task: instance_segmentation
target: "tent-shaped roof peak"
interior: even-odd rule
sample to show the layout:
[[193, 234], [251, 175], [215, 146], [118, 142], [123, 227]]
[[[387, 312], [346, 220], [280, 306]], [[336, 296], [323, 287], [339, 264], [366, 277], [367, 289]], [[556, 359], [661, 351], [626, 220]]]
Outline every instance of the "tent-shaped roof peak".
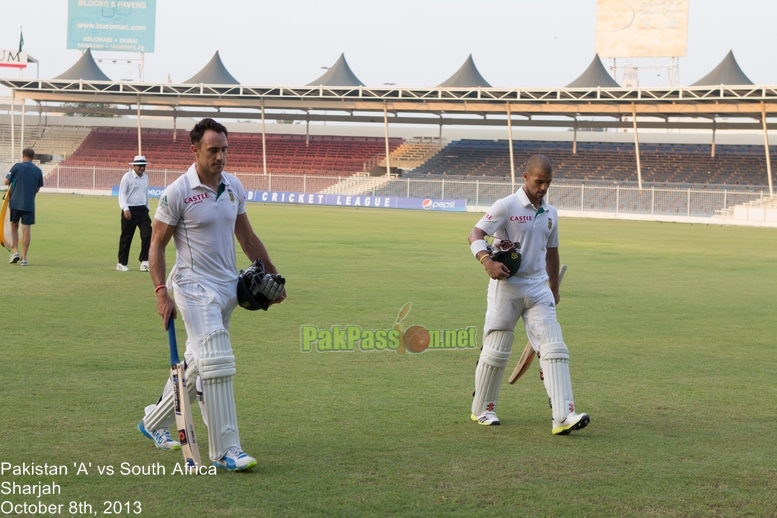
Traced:
[[754, 84], [741, 69], [733, 54], [733, 50], [730, 50], [723, 60], [708, 74], [690, 86], [715, 86], [723, 84], [728, 85], [750, 85]]
[[480, 73], [475, 65], [471, 53], [463, 64], [452, 76], [438, 86], [445, 87], [462, 87], [466, 88], [475, 87], [492, 87]]
[[111, 81], [109, 77], [104, 74], [95, 61], [88, 47], [79, 60], [70, 68], [63, 73], [53, 79], [72, 80], [105, 81]]
[[597, 53], [588, 68], [576, 79], [571, 83], [567, 85], [567, 88], [585, 88], [608, 87], [620, 87], [620, 85], [612, 78], [603, 65]]
[[211, 60], [196, 74], [183, 84], [212, 84], [217, 85], [240, 84], [238, 80], [233, 77], [223, 63], [217, 50]]
[[365, 86], [354, 73], [348, 64], [343, 52], [337, 60], [325, 73], [315, 80], [307, 84], [307, 86]]

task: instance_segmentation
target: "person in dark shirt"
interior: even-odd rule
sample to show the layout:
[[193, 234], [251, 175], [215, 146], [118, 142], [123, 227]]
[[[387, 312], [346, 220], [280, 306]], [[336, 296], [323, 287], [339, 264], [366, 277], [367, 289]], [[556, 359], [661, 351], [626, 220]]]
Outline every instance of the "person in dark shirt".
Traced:
[[[5, 179], [5, 185], [11, 185], [11, 197], [9, 201], [10, 218], [12, 229], [12, 252], [9, 262], [13, 264], [19, 262], [21, 266], [27, 266], [27, 255], [31, 238], [31, 227], [35, 222], [35, 198], [43, 184], [43, 175], [41, 169], [33, 163], [34, 151], [30, 148], [25, 148], [22, 152], [23, 158], [21, 162], [14, 165]], [[22, 227], [21, 256], [18, 252], [19, 236], [19, 228], [20, 222]]]

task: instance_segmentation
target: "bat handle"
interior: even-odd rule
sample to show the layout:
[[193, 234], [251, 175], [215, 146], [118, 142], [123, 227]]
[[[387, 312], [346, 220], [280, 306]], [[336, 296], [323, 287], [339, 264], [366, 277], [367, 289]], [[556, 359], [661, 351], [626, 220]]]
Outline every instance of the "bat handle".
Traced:
[[168, 333], [170, 352], [170, 357], [171, 365], [176, 365], [180, 362], [178, 354], [177, 343], [174, 324], [174, 320], [172, 316], [171, 316], [168, 322]]
[[563, 279], [567, 269], [568, 268], [566, 264], [562, 264], [560, 268], [558, 280], [558, 284], [560, 285]]

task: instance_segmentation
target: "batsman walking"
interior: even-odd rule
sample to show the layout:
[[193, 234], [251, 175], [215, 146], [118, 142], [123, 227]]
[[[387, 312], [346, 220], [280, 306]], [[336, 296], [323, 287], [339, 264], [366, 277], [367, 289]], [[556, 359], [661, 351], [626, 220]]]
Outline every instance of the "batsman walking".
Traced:
[[[489, 278], [483, 345], [475, 375], [475, 391], [471, 411], [471, 419], [482, 425], [500, 425], [496, 409], [501, 382], [512, 348], [516, 323], [522, 318], [527, 336], [534, 350], [539, 353], [542, 378], [552, 407], [552, 434], [564, 435], [587, 426], [590, 420], [588, 414], [576, 414], [569, 371], [569, 353], [556, 317], [556, 306], [560, 300], [559, 286], [558, 213], [544, 198], [552, 181], [552, 164], [545, 155], [533, 155], [528, 161], [523, 176], [524, 184], [516, 193], [496, 201], [471, 231], [468, 238], [473, 255], [484, 267]], [[489, 235], [495, 239], [490, 247], [484, 239]]]
[[[186, 382], [190, 399], [200, 392], [202, 415], [208, 430], [210, 459], [215, 466], [233, 471], [252, 469], [258, 462], [243, 451], [240, 442], [232, 384], [236, 370], [229, 332], [230, 316], [239, 302], [234, 235], [250, 262], [260, 260], [268, 274], [250, 285], [268, 296], [270, 303], [282, 302], [287, 294], [263, 243], [255, 233], [246, 214], [244, 188], [236, 177], [224, 172], [228, 145], [228, 130], [214, 119], [202, 119], [190, 133], [195, 162], [188, 171], [163, 191], [154, 219], [149, 256], [151, 276], [155, 286], [158, 311], [167, 330], [167, 321], [181, 312], [186, 330], [185, 378], [197, 383]], [[169, 380], [158, 402], [145, 408], [145, 416], [138, 425], [138, 429], [161, 449], [178, 449], [181, 445], [170, 437], [169, 428], [174, 425], [173, 393]], [[165, 248], [172, 237], [175, 243], [176, 261], [166, 280]]]

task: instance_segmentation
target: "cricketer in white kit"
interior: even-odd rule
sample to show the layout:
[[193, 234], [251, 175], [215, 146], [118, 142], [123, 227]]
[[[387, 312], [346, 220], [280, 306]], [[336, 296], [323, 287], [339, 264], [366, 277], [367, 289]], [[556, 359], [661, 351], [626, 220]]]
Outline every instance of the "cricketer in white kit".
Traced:
[[[157, 309], [166, 327], [170, 316], [176, 317], [176, 305], [183, 318], [187, 336], [185, 357], [187, 381], [197, 379], [196, 387], [202, 396], [200, 403], [209, 438], [209, 456], [215, 466], [236, 471], [254, 468], [258, 462], [241, 450], [232, 384], [236, 369], [228, 331], [231, 314], [237, 305], [237, 279], [234, 235], [250, 262], [261, 258], [268, 273], [277, 273], [265, 247], [253, 230], [246, 214], [244, 188], [236, 176], [223, 172], [227, 150], [227, 129], [213, 119], [202, 119], [190, 133], [195, 161], [188, 171], [165, 189], [161, 196], [154, 220], [150, 252], [150, 272], [156, 288]], [[178, 444], [169, 437], [169, 429], [174, 423], [172, 390], [169, 380], [158, 403], [146, 407], [145, 416], [138, 425], [139, 430], [163, 449], [175, 449]], [[171, 238], [175, 242], [176, 262], [166, 280], [165, 248]], [[188, 383], [189, 398], [195, 397], [195, 383]], [[278, 302], [286, 297], [284, 290]]]
[[[516, 323], [522, 318], [527, 336], [534, 350], [539, 353], [543, 380], [552, 407], [552, 434], [562, 435], [584, 428], [590, 421], [588, 414], [576, 414], [568, 365], [569, 353], [556, 318], [556, 306], [560, 301], [558, 272], [560, 267], [557, 210], [543, 200], [552, 180], [552, 166], [549, 159], [543, 155], [534, 155], [528, 160], [523, 177], [525, 183], [516, 193], [496, 201], [468, 235], [472, 253], [483, 265], [490, 278], [488, 289], [487, 304], [482, 351], [476, 368], [475, 389], [471, 411], [471, 419], [483, 425], [499, 425], [496, 408], [502, 377], [511, 353]], [[520, 266], [513, 276], [506, 265], [494, 259], [485, 240], [486, 236], [512, 241], [521, 255]]]

